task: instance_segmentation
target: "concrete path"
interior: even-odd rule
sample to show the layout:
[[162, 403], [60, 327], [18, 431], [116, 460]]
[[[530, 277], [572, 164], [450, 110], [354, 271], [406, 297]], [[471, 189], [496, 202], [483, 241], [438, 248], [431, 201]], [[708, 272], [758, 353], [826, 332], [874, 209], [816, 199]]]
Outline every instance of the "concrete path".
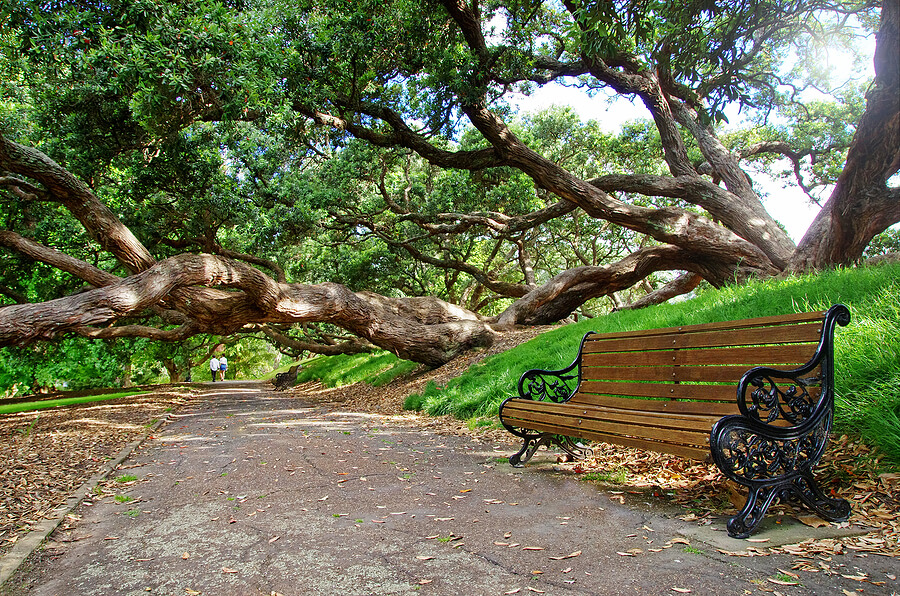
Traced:
[[[720, 553], [762, 545], [729, 539], [720, 529], [698, 528], [626, 493], [625, 506], [590, 484], [553, 471], [548, 454], [523, 469], [511, 469], [505, 461], [510, 445], [491, 445], [466, 437], [444, 436], [398, 421], [270, 392], [264, 386], [216, 382], [124, 461], [112, 477], [128, 473], [138, 479], [119, 492], [133, 501], [106, 499], [80, 505], [73, 529], [57, 531], [41, 553], [4, 587], [4, 594], [59, 595], [330, 595], [412, 594], [445, 595], [561, 594], [565, 595], [646, 594], [894, 594], [898, 589], [899, 561], [883, 557], [830, 556], [819, 573], [800, 572], [798, 581], [778, 570], [790, 570], [794, 559], [783, 555], [736, 557]], [[863, 575], [881, 585], [849, 579]], [[773, 527], [760, 536], [777, 537]]]

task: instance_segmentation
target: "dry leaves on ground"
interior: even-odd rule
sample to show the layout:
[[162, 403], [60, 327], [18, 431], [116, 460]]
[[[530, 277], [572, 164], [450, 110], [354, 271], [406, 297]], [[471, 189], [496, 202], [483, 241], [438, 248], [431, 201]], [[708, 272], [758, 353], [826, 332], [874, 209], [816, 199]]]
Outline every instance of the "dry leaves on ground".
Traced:
[[119, 399], [0, 416], [0, 489], [0, 556], [7, 551], [36, 524], [47, 517], [109, 460], [130, 442], [144, 435], [152, 422], [166, 415], [166, 410], [177, 407], [187, 400], [185, 392], [163, 391]]
[[[825, 490], [833, 496], [847, 499], [853, 508], [849, 523], [871, 529], [866, 535], [807, 542], [768, 551], [799, 555], [805, 553], [812, 555], [819, 553], [864, 552], [900, 558], [900, 473], [879, 473], [879, 459], [868, 451], [868, 447], [843, 435], [831, 442], [816, 473]], [[685, 508], [687, 512], [681, 519], [701, 522], [710, 515], [721, 514], [734, 515], [742, 505], [747, 490], [727, 481], [713, 464], [702, 463], [672, 456], [600, 443], [592, 445], [594, 453], [587, 461], [559, 465], [560, 469], [569, 469], [576, 473], [595, 473], [595, 477], [614, 479], [619, 488], [657, 497]], [[790, 515], [809, 525], [814, 525], [823, 521], [801, 506], [795, 509], [789, 504], [776, 504], [770, 508], [768, 515]]]

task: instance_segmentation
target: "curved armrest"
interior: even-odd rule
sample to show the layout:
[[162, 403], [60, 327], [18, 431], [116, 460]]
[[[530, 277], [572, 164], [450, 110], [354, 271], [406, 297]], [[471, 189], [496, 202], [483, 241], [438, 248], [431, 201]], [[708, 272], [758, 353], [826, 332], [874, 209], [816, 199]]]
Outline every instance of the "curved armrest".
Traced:
[[[518, 391], [520, 398], [541, 401], [564, 402], [572, 396], [577, 388], [578, 374], [568, 374], [578, 366], [578, 360], [565, 369], [554, 371], [535, 369], [527, 371], [519, 378]], [[576, 380], [574, 387], [569, 385], [573, 379]]]
[[[820, 341], [815, 353], [809, 362], [794, 370], [781, 370], [768, 367], [754, 367], [742, 376], [737, 389], [737, 402], [740, 412], [745, 416], [750, 427], [769, 435], [784, 438], [802, 435], [832, 411], [834, 390], [834, 371], [833, 340], [835, 325], [848, 325], [851, 315], [846, 306], [839, 304], [829, 309], [825, 315]], [[819, 385], [819, 393], [816, 398], [811, 395], [808, 388], [813, 385]]]
[[[550, 401], [558, 403], [566, 401], [576, 392], [580, 383], [580, 365], [583, 346], [585, 341], [593, 332], [589, 332], [583, 336], [576, 356], [573, 362], [566, 368], [559, 370], [532, 369], [525, 372], [520, 378], [518, 384], [519, 398], [537, 401]], [[572, 374], [574, 370], [578, 371]]]

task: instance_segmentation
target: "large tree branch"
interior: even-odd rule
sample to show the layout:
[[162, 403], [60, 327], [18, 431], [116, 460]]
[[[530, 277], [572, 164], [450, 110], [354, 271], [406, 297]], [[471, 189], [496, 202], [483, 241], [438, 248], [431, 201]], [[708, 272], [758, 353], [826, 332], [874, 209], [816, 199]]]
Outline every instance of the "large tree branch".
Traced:
[[279, 284], [253, 267], [211, 255], [181, 255], [160, 262], [147, 270], [105, 287], [42, 303], [10, 305], [0, 308], [0, 345], [26, 344], [39, 339], [51, 339], [68, 332], [89, 334], [85, 327], [107, 324], [157, 304], [175, 291], [199, 285], [218, 286], [243, 290], [218, 307], [228, 307], [229, 317], [194, 321], [196, 331], [226, 335], [249, 323], [329, 322], [344, 328], [401, 357], [436, 366], [473, 347], [491, 344], [495, 334], [474, 314], [434, 298], [394, 299], [367, 293], [354, 293], [340, 284], [303, 285], [299, 284]]
[[695, 289], [702, 281], [702, 277], [695, 273], [687, 273], [679, 276], [656, 290], [647, 294], [641, 298], [621, 307], [616, 310], [634, 310], [648, 307], [666, 302], [672, 298], [686, 294]]
[[[758, 268], [768, 273], [775, 271], [770, 261], [760, 249], [728, 230], [699, 215], [675, 207], [653, 209], [617, 201], [601, 190], [571, 174], [563, 168], [538, 154], [523, 144], [505, 124], [484, 106], [467, 106], [465, 110], [473, 124], [509, 163], [532, 177], [539, 186], [579, 205], [588, 215], [611, 222], [648, 235], [661, 242], [675, 245], [696, 252], [699, 258], [723, 258], [727, 252], [728, 258], [738, 258], [731, 264]], [[710, 280], [719, 284], [725, 280]]]
[[381, 120], [390, 126], [391, 130], [389, 134], [381, 133], [341, 116], [334, 115], [299, 104], [294, 105], [297, 111], [313, 120], [317, 124], [348, 132], [355, 137], [365, 140], [378, 147], [402, 147], [412, 150], [434, 165], [446, 168], [476, 170], [503, 165], [502, 161], [492, 149], [486, 149], [471, 151], [449, 151], [435, 146], [424, 137], [411, 129], [397, 112], [384, 107], [345, 101], [340, 104], [348, 110], [355, 111]]
[[149, 252], [107, 206], [98, 199], [87, 185], [40, 151], [11, 141], [0, 135], [0, 168], [36, 181], [44, 187], [51, 197], [64, 205], [84, 226], [90, 236], [122, 262], [129, 271], [138, 272], [152, 266], [155, 260]]
[[95, 287], [101, 287], [121, 281], [120, 277], [106, 272], [90, 264], [24, 237], [14, 232], [6, 230], [0, 230], [0, 246], [13, 250], [30, 258], [74, 275]]
[[518, 300], [497, 318], [497, 326], [545, 324], [563, 319], [589, 299], [607, 295], [631, 287], [655, 271], [670, 270], [683, 270], [692, 272], [707, 279], [719, 277], [724, 272], [711, 270], [721, 268], [720, 264], [712, 260], [701, 261], [689, 252], [670, 245], [642, 248], [614, 264], [603, 266], [588, 266], [567, 270]]
[[859, 122], [847, 156], [846, 164], [830, 197], [806, 233], [791, 261], [789, 268], [794, 271], [823, 268], [831, 265], [850, 263], [860, 258], [865, 248], [874, 236], [900, 221], [900, 190], [887, 187], [887, 180], [900, 171], [900, 67], [897, 60], [900, 55], [900, 3], [893, 1], [883, 2], [874, 60], [876, 76], [867, 95], [866, 109]]
[[319, 342], [299, 340], [281, 333], [267, 324], [259, 327], [263, 334], [275, 343], [284, 351], [289, 351], [293, 354], [298, 356], [304, 352], [308, 352], [327, 356], [347, 354], [369, 353], [379, 348], [365, 340], [359, 338], [338, 343], [324, 344]]

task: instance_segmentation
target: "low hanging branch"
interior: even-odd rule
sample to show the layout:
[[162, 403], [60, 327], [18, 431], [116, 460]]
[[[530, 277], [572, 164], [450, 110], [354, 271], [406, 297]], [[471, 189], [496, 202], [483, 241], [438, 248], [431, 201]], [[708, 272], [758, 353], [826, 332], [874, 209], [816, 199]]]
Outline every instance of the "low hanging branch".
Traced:
[[[17, 304], [0, 308], [0, 346], [26, 344], [38, 340], [50, 340], [66, 333], [76, 333], [92, 337], [139, 336], [167, 339], [183, 338], [186, 330], [227, 335], [250, 323], [282, 323], [329, 322], [339, 326], [402, 358], [437, 366], [474, 347], [490, 345], [496, 334], [474, 314], [435, 298], [393, 299], [369, 293], [354, 293], [344, 286], [331, 283], [318, 285], [280, 284], [250, 266], [209, 254], [194, 255], [184, 254], [162, 261], [145, 271], [101, 288], [37, 304]], [[167, 331], [138, 326], [97, 328], [158, 304], [174, 292], [196, 286], [218, 286], [240, 291], [227, 293], [227, 317], [221, 318], [221, 309], [196, 310], [192, 324], [180, 330]]]

